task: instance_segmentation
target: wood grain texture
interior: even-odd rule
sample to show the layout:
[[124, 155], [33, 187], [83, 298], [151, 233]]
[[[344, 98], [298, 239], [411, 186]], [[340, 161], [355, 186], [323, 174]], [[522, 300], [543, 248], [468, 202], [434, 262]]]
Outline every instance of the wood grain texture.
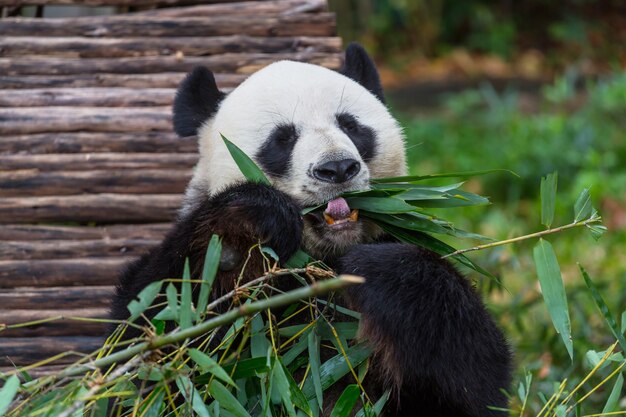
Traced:
[[0, 289], [0, 305], [3, 307], [0, 310], [0, 316], [2, 316], [2, 310], [9, 310], [18, 309], [25, 310], [44, 310], [55, 309], [61, 307], [65, 309], [104, 308], [108, 308], [110, 304], [110, 300], [114, 292], [114, 286], [77, 286], [73, 287], [27, 288]]
[[70, 220], [81, 223], [92, 222], [108, 224], [114, 223], [161, 222], [173, 220], [182, 200], [182, 195], [176, 194], [150, 194], [142, 195], [120, 194], [97, 194], [93, 195], [61, 196], [31, 197], [12, 197], [0, 199], [0, 224], [17, 223], [48, 222], [61, 222]]
[[133, 258], [127, 257], [117, 257], [113, 258], [83, 258], [52, 260], [15, 261], [11, 260], [0, 261], [0, 288], [37, 287], [82, 286], [92, 286], [114, 285], [121, 270]]
[[9, 57], [40, 55], [73, 58], [107, 58], [153, 56], [170, 56], [180, 54], [184, 56], [205, 56], [229, 53], [284, 53], [305, 51], [316, 52], [340, 52], [341, 40], [337, 37], [316, 37], [298, 36], [269, 38], [239, 35], [203, 37], [159, 37], [101, 38], [75, 37], [29, 37], [9, 36], [0, 38], [0, 56]]
[[0, 247], [0, 260], [27, 260], [50, 259], [67, 259], [87, 257], [119, 257], [138, 256], [143, 254], [160, 243], [160, 240], [119, 238], [121, 239], [104, 239], [75, 241], [71, 240], [33, 241], [3, 241]]
[[[22, 309], [0, 310], [0, 335], [3, 341], [11, 337], [65, 336], [102, 336], [106, 331], [106, 324], [98, 321], [80, 320], [78, 318], [91, 319], [106, 319], [108, 315], [108, 308], [92, 308], [70, 309], [58, 308], [42, 310]], [[28, 323], [45, 319], [55, 318], [51, 321], [14, 328], [2, 328], [6, 326]], [[0, 346], [4, 345], [0, 341]]]
[[176, 90], [155, 88], [141, 89], [120, 87], [122, 88], [59, 88], [16, 90], [5, 90], [0, 96], [0, 107], [84, 106], [93, 107], [137, 107], [168, 106], [172, 105]]
[[188, 154], [197, 152], [197, 138], [193, 136], [180, 138], [170, 131], [154, 132], [141, 131], [130, 133], [108, 132], [69, 132], [7, 135], [0, 136], [0, 153], [5, 155], [14, 154], [18, 155], [59, 153], [76, 154], [132, 152], [147, 153], [160, 153], [179, 152]]
[[173, 169], [191, 169], [196, 163], [199, 157], [194, 153], [102, 153], [55, 154], [16, 154], [6, 155], [0, 154], [0, 176], [2, 171], [21, 170], [56, 171], [114, 170]]
[[56, 36], [117, 37], [126, 37], [139, 35], [152, 37], [177, 36], [209, 37], [235, 35], [260, 36], [274, 37], [281, 36], [335, 36], [335, 21], [333, 13], [321, 13], [309, 14], [303, 13], [280, 16], [254, 15], [239, 16], [235, 15], [228, 16], [216, 15], [211, 16], [174, 18], [157, 16], [147, 19], [142, 16], [125, 15], [67, 18], [10, 18], [0, 19], [0, 32], [5, 36], [37, 36], [45, 37]]
[[112, 239], [139, 239], [158, 240], [162, 239], [171, 226], [169, 223], [153, 223], [151, 224], [98, 226], [60, 226], [17, 224], [0, 225], [0, 241], [7, 241], [11, 240], [20, 241], [26, 241], [79, 240]]
[[0, 108], [0, 135], [5, 135], [52, 132], [135, 132], [158, 131], [171, 131], [171, 107], [129, 108], [68, 107], [62, 107], [26, 107]]
[[3, 338], [2, 343], [2, 355], [0, 355], [0, 366], [19, 365], [27, 365], [45, 359], [63, 352], [75, 352], [75, 354], [71, 354], [53, 362], [54, 365], [72, 363], [82, 358], [84, 354], [92, 352], [101, 347], [104, 341], [104, 337], [90, 337], [67, 336], [63, 337], [25, 337]]
[[197, 66], [205, 66], [216, 72], [250, 74], [280, 59], [306, 62], [337, 69], [340, 65], [340, 59], [334, 54], [303, 51], [296, 53], [272, 54], [264, 54], [260, 53], [248, 54], [231, 53], [202, 57], [168, 56], [142, 57], [127, 57], [115, 59], [95, 58], [87, 59], [37, 56], [31, 57], [0, 58], [0, 73], [7, 75], [63, 75], [93, 73], [139, 74], [169, 72], [188, 72]]
[[[187, 72], [165, 72], [153, 74], [110, 74], [106, 73], [96, 74], [48, 75], [36, 75], [32, 76], [18, 75], [10, 76], [0, 75], [0, 89], [43, 88], [71, 88], [104, 87], [149, 88], [177, 88]], [[224, 92], [228, 92], [235, 86], [242, 82], [248, 75], [244, 74], [234, 74], [214, 73], [219, 88]]]
[[0, 172], [0, 197], [20, 197], [73, 195], [107, 193], [118, 193], [137, 194], [139, 200], [141, 194], [182, 194], [192, 175], [191, 169], [162, 169], [158, 170], [150, 169], [115, 169], [109, 170], [51, 171], [27, 170]]

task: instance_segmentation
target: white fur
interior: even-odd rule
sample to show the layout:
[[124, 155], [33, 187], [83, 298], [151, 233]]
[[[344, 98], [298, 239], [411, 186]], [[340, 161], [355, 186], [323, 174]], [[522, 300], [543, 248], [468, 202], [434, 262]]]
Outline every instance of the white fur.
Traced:
[[[403, 133], [397, 122], [379, 100], [360, 84], [336, 72], [316, 65], [287, 61], [281, 61], [270, 65], [252, 75], [224, 99], [214, 117], [206, 121], [199, 131], [199, 145], [200, 159], [186, 194], [183, 213], [197, 201], [243, 179], [241, 174], [220, 137], [220, 132], [253, 158], [277, 124], [292, 123], [298, 128], [299, 136], [292, 154], [291, 170], [282, 178], [271, 178], [274, 186], [290, 195], [305, 206], [323, 202], [344, 191], [367, 188], [370, 178], [406, 175], [406, 168]], [[361, 161], [362, 171], [347, 184], [340, 186], [319, 182], [306, 173], [310, 167], [339, 155]], [[362, 160], [355, 146], [336, 124], [335, 115], [343, 111], [352, 114], [362, 123], [375, 131], [377, 144], [375, 157], [366, 165]]]

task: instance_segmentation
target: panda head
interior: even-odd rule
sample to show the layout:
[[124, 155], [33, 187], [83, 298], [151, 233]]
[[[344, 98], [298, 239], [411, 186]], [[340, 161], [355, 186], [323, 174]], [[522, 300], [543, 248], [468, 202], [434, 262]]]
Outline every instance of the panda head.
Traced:
[[183, 216], [200, 200], [244, 179], [221, 139], [222, 134], [250, 156], [266, 174], [275, 187], [294, 198], [303, 207], [328, 204], [325, 217], [321, 212], [305, 215], [304, 247], [312, 256], [323, 259], [339, 255], [352, 245], [374, 240], [381, 231], [366, 219], [356, 219], [343, 199], [334, 198], [343, 192], [367, 189], [371, 178], [406, 175], [403, 131], [386, 108], [378, 73], [372, 61], [360, 45], [352, 44], [346, 50], [345, 62], [340, 72], [302, 62], [282, 61], [270, 65], [253, 74], [227, 95], [218, 90], [213, 74], [204, 67], [196, 68], [180, 85], [174, 104], [174, 129], [179, 136], [198, 135], [200, 159], [188, 188], [182, 210]]

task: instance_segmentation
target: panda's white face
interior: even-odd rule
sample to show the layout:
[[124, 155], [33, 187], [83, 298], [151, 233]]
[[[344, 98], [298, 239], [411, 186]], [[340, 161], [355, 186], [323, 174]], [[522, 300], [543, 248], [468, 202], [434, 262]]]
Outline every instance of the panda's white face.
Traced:
[[186, 197], [186, 205], [192, 205], [198, 199], [214, 193], [229, 185], [242, 180], [243, 176], [220, 138], [221, 133], [255, 160], [277, 188], [291, 196], [303, 207], [325, 204], [333, 200], [326, 210], [337, 219], [322, 215], [322, 211], [305, 216], [304, 246], [314, 257], [336, 256], [352, 245], [374, 239], [380, 231], [375, 226], [362, 219], [356, 219], [356, 213], [348, 211], [344, 201], [333, 199], [343, 192], [368, 189], [370, 178], [406, 175], [403, 133], [396, 120], [391, 116], [382, 102], [360, 84], [347, 77], [329, 69], [309, 64], [286, 61], [282, 61], [266, 67], [254, 74], [222, 100], [214, 116], [205, 122], [198, 130], [200, 159]]

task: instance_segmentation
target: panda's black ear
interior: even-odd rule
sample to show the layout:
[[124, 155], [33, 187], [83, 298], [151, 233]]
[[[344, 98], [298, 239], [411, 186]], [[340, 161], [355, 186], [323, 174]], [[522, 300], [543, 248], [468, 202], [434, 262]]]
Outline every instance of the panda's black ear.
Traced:
[[378, 72], [372, 60], [361, 45], [353, 42], [349, 44], [346, 49], [344, 65], [339, 72], [344, 75], [354, 80], [367, 89], [378, 98], [381, 102], [385, 102], [383, 91]]
[[174, 131], [181, 137], [196, 135], [199, 127], [207, 120], [214, 115], [218, 108], [221, 101], [226, 95], [218, 90], [213, 73], [205, 67], [199, 66], [185, 77], [179, 86], [176, 95], [173, 106], [173, 119]]

